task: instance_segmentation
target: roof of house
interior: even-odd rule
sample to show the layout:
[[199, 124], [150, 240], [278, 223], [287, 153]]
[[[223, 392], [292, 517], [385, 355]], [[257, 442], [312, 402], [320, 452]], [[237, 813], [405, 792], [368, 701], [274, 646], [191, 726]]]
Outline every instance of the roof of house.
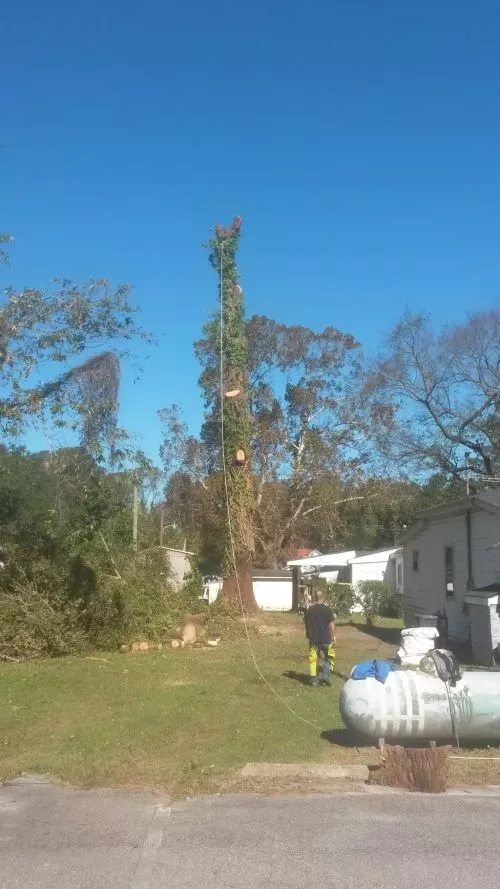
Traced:
[[281, 579], [291, 581], [291, 575], [289, 571], [285, 570], [281, 570], [271, 569], [267, 568], [263, 569], [254, 568], [252, 571], [252, 575], [253, 579], [257, 580], [268, 579]]
[[474, 592], [485, 594], [491, 594], [500, 593], [500, 582], [495, 582], [486, 586], [479, 588], [474, 589]]
[[322, 554], [318, 551], [310, 548], [299, 548], [294, 552], [293, 557], [295, 559], [301, 559], [313, 556], [313, 555], [317, 556]]
[[417, 519], [456, 513], [464, 512], [468, 509], [475, 508], [484, 509], [495, 512], [500, 511], [500, 491], [486, 491], [474, 495], [453, 500], [419, 511], [416, 515]]
[[349, 561], [357, 556], [366, 554], [367, 550], [350, 550], [341, 552], [314, 556], [307, 558], [288, 561], [287, 564], [290, 568], [295, 566], [304, 567], [320, 567], [328, 566], [333, 568], [344, 567], [349, 563]]
[[377, 562], [383, 562], [389, 559], [393, 555], [397, 554], [398, 552], [402, 552], [402, 547], [398, 546], [369, 552], [362, 555], [357, 556], [349, 561], [349, 564]]
[[469, 510], [482, 510], [490, 513], [495, 516], [500, 517], [500, 491], [489, 491], [489, 490], [470, 496], [457, 499], [422, 510], [417, 513], [415, 517], [416, 521], [401, 537], [399, 541], [401, 543], [405, 542], [409, 539], [428, 522], [442, 518], [461, 515], [465, 513]]
[[194, 553], [183, 549], [183, 550], [178, 549], [166, 546], [159, 547], [166, 551], [171, 553], [175, 553], [187, 556], [191, 556], [195, 554]]

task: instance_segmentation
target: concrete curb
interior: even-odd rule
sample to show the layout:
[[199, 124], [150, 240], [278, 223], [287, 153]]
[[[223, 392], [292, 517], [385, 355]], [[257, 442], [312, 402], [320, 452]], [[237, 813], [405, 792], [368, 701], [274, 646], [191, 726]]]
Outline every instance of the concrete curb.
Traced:
[[56, 785], [61, 784], [53, 776], [34, 773], [26, 773], [24, 772], [17, 776], [10, 779], [5, 779], [0, 782], [0, 785], [7, 786], [42, 785]]
[[347, 779], [364, 782], [368, 780], [369, 774], [368, 766], [361, 764], [341, 765], [301, 763], [297, 764], [283, 763], [247, 763], [242, 770], [242, 777], [273, 779], [293, 778], [297, 779], [322, 780], [334, 780]]

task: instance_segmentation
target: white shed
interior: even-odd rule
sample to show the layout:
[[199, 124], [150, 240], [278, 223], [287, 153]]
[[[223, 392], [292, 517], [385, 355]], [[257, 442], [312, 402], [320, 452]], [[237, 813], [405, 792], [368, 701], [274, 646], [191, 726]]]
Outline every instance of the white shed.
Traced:
[[292, 583], [292, 577], [290, 571], [283, 571], [267, 569], [254, 569], [253, 574], [253, 588], [256, 601], [259, 608], [266, 611], [290, 611], [292, 608], [293, 590]]
[[[268, 569], [253, 569], [253, 586], [255, 598], [259, 608], [266, 611], [290, 611], [292, 607], [292, 577], [290, 571], [279, 571]], [[216, 600], [222, 588], [222, 579], [211, 579], [206, 582], [204, 588], [204, 598], [211, 604]]]

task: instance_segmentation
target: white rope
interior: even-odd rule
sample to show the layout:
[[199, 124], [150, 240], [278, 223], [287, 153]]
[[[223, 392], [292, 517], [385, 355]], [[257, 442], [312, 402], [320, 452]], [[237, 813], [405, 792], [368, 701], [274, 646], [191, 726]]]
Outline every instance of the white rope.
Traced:
[[219, 272], [220, 284], [220, 400], [222, 463], [228, 526], [230, 540], [231, 556], [236, 582], [239, 600], [247, 642], [254, 667], [258, 676], [271, 692], [285, 707], [297, 719], [316, 730], [324, 731], [321, 727], [302, 716], [284, 699], [265, 677], [260, 668], [252, 645], [241, 591], [234, 538], [230, 505], [225, 443], [224, 406], [224, 311], [223, 288], [223, 257], [224, 243], [220, 240], [220, 268]]
[[484, 761], [489, 762], [500, 761], [500, 756], [490, 756], [492, 757], [485, 756], [463, 755], [450, 755], [448, 759], [455, 760]]

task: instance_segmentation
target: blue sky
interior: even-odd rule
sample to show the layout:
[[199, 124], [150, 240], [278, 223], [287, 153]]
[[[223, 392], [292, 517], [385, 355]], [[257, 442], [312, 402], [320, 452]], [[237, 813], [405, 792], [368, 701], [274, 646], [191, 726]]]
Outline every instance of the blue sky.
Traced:
[[133, 284], [143, 324], [161, 336], [159, 349], [138, 350], [145, 359], [142, 379], [134, 384], [135, 368], [124, 369], [121, 422], [138, 435], [149, 454], [155, 458], [161, 438], [157, 410], [174, 402], [181, 404], [192, 429], [198, 428], [202, 411], [191, 344], [217, 298], [216, 281], [202, 246], [215, 222], [227, 223], [236, 212], [245, 218], [240, 261], [248, 311], [319, 328], [331, 324], [357, 336], [368, 350], [374, 349], [405, 306], [431, 313], [437, 323], [462, 319], [466, 312], [498, 303], [500, 292], [500, 7], [497, 0], [413, 2], [362, 0], [203, 2], [88, 0], [85, 4], [7, 0], [0, 14], [0, 36], [3, 76], [0, 128], [0, 228], [16, 235], [9, 269], [1, 273], [4, 284], [46, 286], [56, 274], [80, 281], [92, 276]]

